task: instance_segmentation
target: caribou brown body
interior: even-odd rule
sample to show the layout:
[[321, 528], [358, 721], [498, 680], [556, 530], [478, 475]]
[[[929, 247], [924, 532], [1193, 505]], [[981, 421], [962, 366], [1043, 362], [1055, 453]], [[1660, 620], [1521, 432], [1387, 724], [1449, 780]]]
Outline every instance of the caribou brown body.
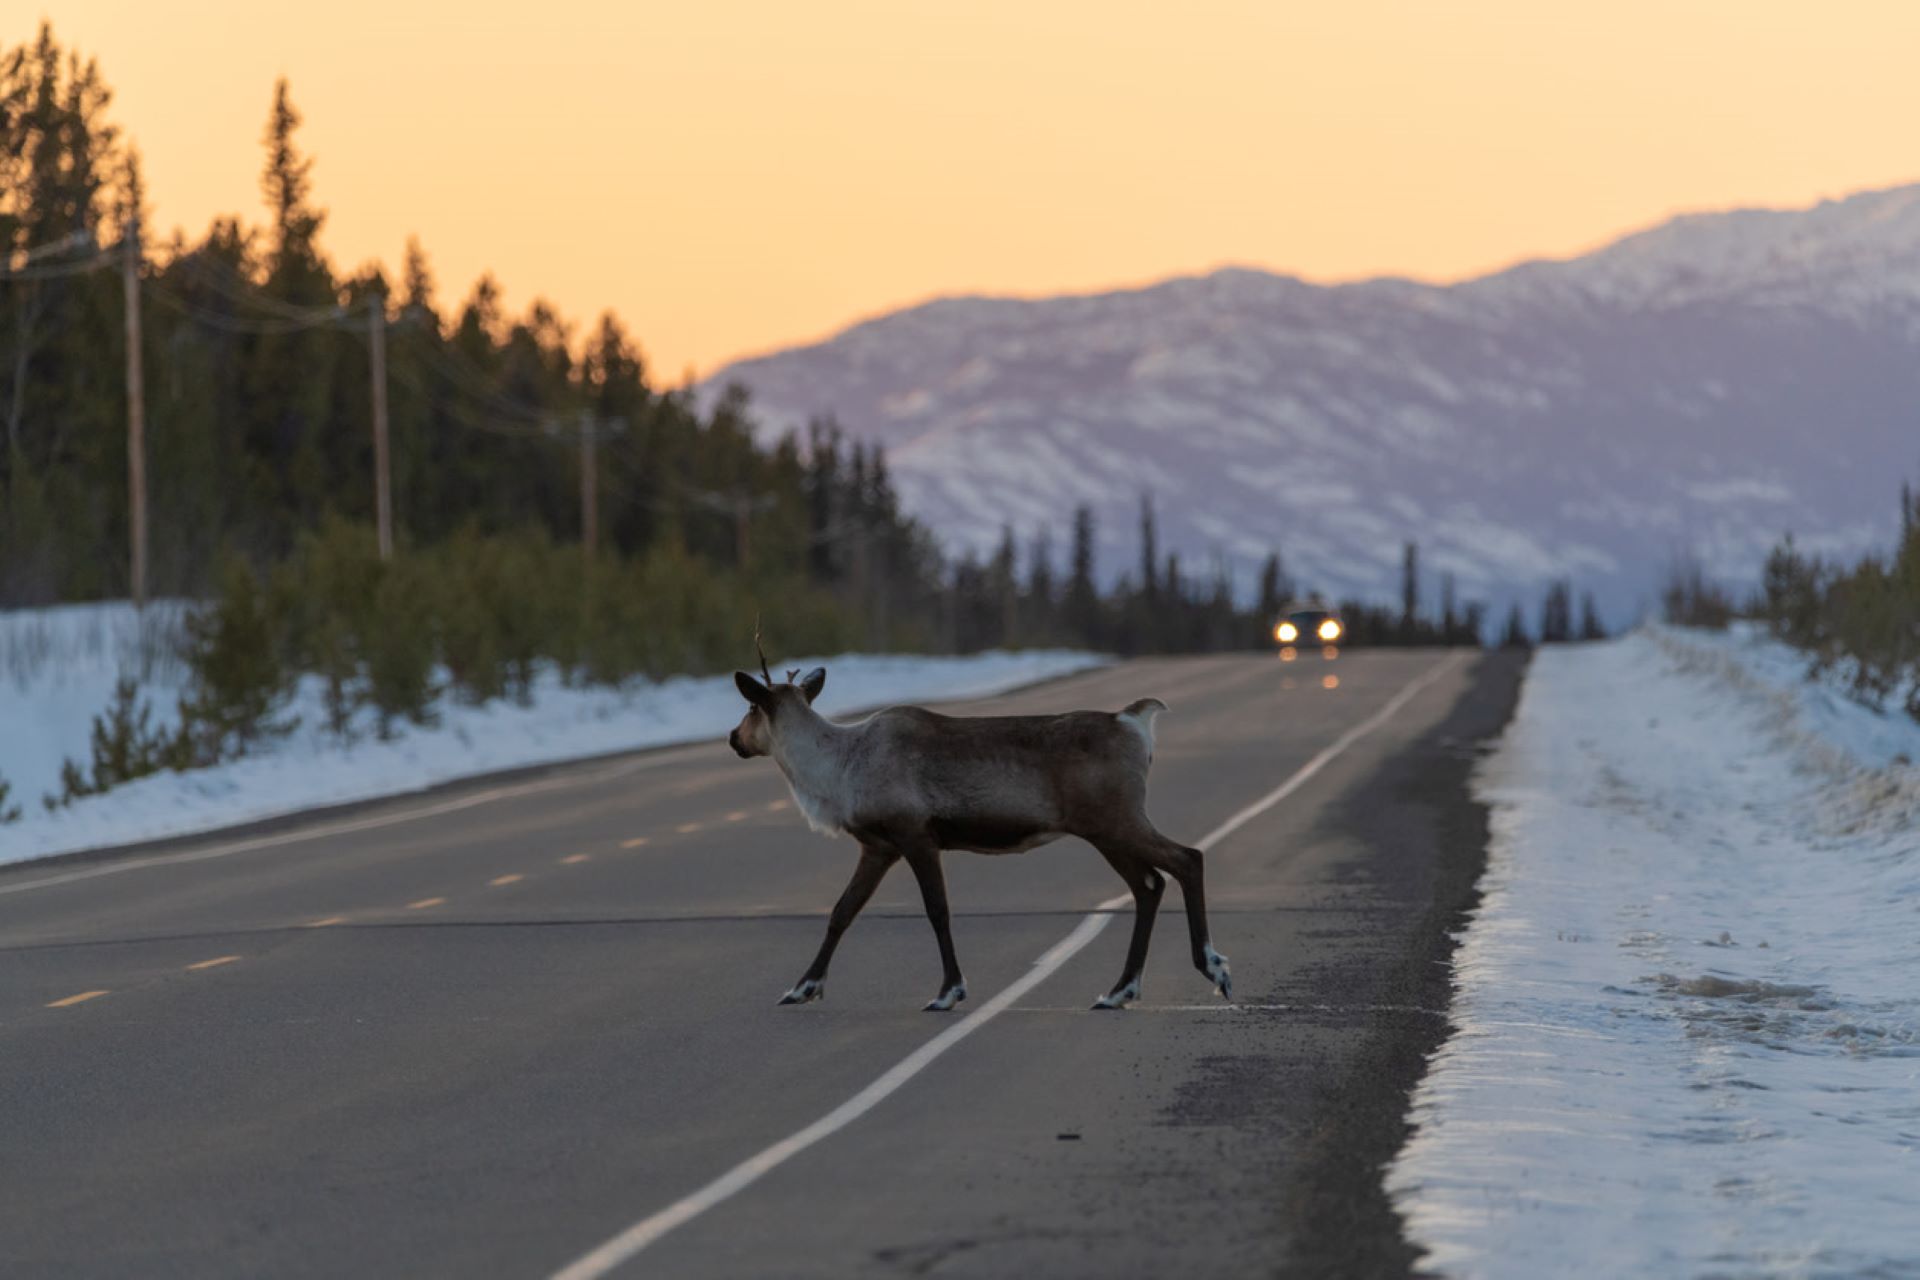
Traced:
[[1188, 918], [1193, 964], [1227, 997], [1232, 984], [1227, 962], [1210, 945], [1204, 898], [1202, 853], [1161, 835], [1146, 816], [1145, 803], [1155, 717], [1166, 708], [1157, 699], [1141, 699], [1119, 712], [1080, 711], [1046, 716], [961, 718], [912, 707], [891, 708], [844, 726], [830, 722], [811, 708], [826, 679], [818, 667], [799, 680], [775, 684], [738, 671], [735, 681], [751, 707], [728, 741], [742, 758], [770, 755], [789, 782], [796, 804], [815, 830], [852, 835], [861, 848], [859, 866], [831, 914], [824, 942], [812, 963], [781, 1004], [818, 1000], [837, 942], [894, 862], [905, 860], [919, 884], [944, 967], [941, 992], [926, 1008], [950, 1010], [967, 995], [951, 938], [949, 907], [939, 855], [949, 849], [995, 854], [1023, 852], [1067, 834], [1093, 844], [1126, 882], [1137, 903], [1133, 935], [1121, 979], [1093, 1007], [1120, 1008], [1137, 997], [1153, 924], [1168, 875], [1180, 884]]

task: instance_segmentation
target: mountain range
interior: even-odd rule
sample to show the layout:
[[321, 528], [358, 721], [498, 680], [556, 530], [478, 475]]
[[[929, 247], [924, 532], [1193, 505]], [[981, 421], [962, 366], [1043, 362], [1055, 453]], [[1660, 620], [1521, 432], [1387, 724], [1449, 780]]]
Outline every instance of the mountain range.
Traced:
[[1108, 578], [1135, 567], [1140, 496], [1153, 496], [1162, 545], [1201, 575], [1225, 566], [1244, 596], [1268, 551], [1278, 547], [1294, 580], [1334, 598], [1397, 599], [1403, 542], [1418, 542], [1429, 602], [1448, 573], [1462, 599], [1533, 601], [1546, 580], [1570, 576], [1617, 623], [1647, 608], [1667, 570], [1682, 557], [1744, 591], [1769, 547], [1788, 530], [1806, 550], [1844, 556], [1891, 542], [1902, 480], [1920, 473], [1920, 184], [1794, 209], [1688, 214], [1571, 260], [1533, 262], [1449, 286], [1386, 278], [1330, 286], [1239, 267], [1123, 291], [1032, 300], [970, 296], [941, 299], [856, 324], [826, 341], [736, 362], [704, 385], [745, 384], [769, 433], [831, 414], [851, 436], [883, 445], [904, 503], [954, 551], [988, 552], [1010, 525], [1024, 544], [1048, 527], [1059, 555], [1077, 504], [1095, 511], [1101, 572]]

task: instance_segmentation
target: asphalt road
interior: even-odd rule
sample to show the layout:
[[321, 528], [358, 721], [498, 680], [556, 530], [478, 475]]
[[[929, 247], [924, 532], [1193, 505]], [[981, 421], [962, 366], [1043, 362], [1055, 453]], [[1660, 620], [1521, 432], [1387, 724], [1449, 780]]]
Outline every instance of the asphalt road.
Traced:
[[[1068, 840], [1016, 858], [947, 854], [956, 943], [973, 997], [956, 1015], [921, 1013], [941, 973], [912, 877], [897, 867], [842, 945], [820, 1005], [775, 1007], [808, 960], [855, 859], [854, 846], [807, 833], [770, 762], [734, 759], [715, 724], [714, 743], [550, 770], [277, 825], [263, 833], [35, 864], [0, 872], [0, 1276], [21, 1277], [548, 1276], [824, 1117], [1023, 976], [1123, 886], [1091, 848]], [[1208, 850], [1213, 942], [1232, 959], [1237, 1005], [1224, 1005], [1188, 964], [1177, 887], [1168, 887], [1141, 1005], [1121, 1014], [1088, 1012], [1122, 966], [1130, 907], [1063, 965], [852, 1121], [661, 1236], [611, 1274], [639, 1276], [1101, 1276], [1403, 1273], [1414, 1262], [1378, 1189], [1378, 1167], [1399, 1143], [1406, 1092], [1444, 1031], [1445, 951], [1484, 855], [1484, 819], [1464, 791], [1473, 752], [1510, 714], [1520, 665], [1506, 656], [1386, 650], [1282, 663], [1270, 655], [1133, 662], [966, 707], [1025, 713], [1164, 699], [1150, 808], [1162, 830], [1191, 842], [1295, 778], [1292, 792]]]

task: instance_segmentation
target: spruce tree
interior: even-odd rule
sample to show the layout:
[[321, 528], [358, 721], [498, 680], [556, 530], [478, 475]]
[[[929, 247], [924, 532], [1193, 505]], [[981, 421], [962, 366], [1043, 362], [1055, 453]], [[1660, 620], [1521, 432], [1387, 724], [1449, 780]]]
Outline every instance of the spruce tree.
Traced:
[[1604, 640], [1608, 636], [1604, 626], [1600, 619], [1594, 595], [1591, 591], [1582, 592], [1579, 631], [1579, 638], [1584, 641]]
[[1566, 642], [1573, 638], [1573, 626], [1570, 582], [1563, 579], [1552, 582], [1547, 587], [1542, 606], [1539, 639], [1542, 644]]
[[1532, 646], [1519, 602], [1512, 603], [1502, 634], [1500, 643], [1503, 648], [1527, 648]]
[[1052, 534], [1049, 526], [1041, 526], [1030, 547], [1028, 573], [1023, 610], [1031, 636], [1038, 641], [1050, 643], [1056, 639], [1056, 602], [1053, 563]]
[[1263, 630], [1274, 626], [1293, 593], [1293, 586], [1286, 574], [1280, 550], [1270, 552], [1263, 565], [1260, 578], [1258, 605], [1259, 619]]
[[1150, 607], [1157, 598], [1157, 544], [1154, 509], [1151, 494], [1143, 491], [1140, 498], [1141, 578], [1141, 593]]
[[1094, 580], [1094, 517], [1090, 507], [1083, 503], [1074, 510], [1070, 570], [1065, 602], [1066, 620], [1076, 644], [1097, 648], [1103, 640], [1100, 622], [1100, 604]]
[[1411, 642], [1417, 626], [1419, 601], [1418, 580], [1418, 550], [1416, 542], [1408, 541], [1403, 546], [1402, 604], [1400, 628], [1404, 637]]

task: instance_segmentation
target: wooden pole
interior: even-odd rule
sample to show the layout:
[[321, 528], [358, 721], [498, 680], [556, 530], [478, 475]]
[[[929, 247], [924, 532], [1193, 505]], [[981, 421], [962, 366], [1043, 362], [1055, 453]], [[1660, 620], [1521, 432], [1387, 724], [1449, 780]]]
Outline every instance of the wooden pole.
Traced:
[[386, 361], [386, 301], [384, 292], [376, 289], [369, 300], [369, 333], [371, 357], [371, 385], [375, 472], [375, 501], [379, 556], [383, 561], [391, 559], [393, 547]]
[[130, 586], [135, 608], [143, 608], [147, 598], [147, 570], [148, 548], [143, 365], [140, 283], [139, 276], [141, 257], [138, 212], [130, 219], [123, 240], [123, 274], [126, 341], [126, 382], [128, 405], [128, 464], [130, 539]]

